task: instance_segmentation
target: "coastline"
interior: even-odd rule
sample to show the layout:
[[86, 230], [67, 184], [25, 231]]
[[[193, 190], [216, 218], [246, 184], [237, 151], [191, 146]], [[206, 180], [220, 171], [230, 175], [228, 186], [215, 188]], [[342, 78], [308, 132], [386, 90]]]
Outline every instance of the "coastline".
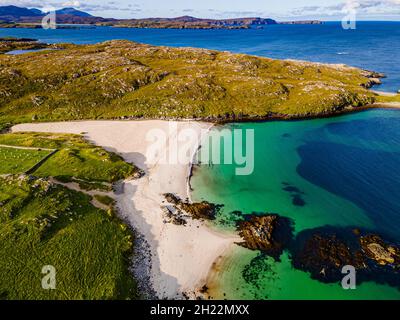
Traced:
[[[144, 282], [142, 287], [159, 299], [191, 299], [211, 297], [215, 291], [213, 278], [217, 276], [219, 267], [229, 256], [240, 237], [233, 234], [223, 233], [204, 222], [190, 219], [185, 227], [164, 222], [162, 207], [165, 201], [163, 194], [169, 192], [174, 193], [183, 199], [191, 199], [191, 188], [190, 181], [194, 164], [194, 159], [203, 142], [199, 140], [191, 145], [190, 160], [186, 165], [168, 165], [157, 163], [150, 166], [146, 165], [145, 151], [148, 146], [145, 141], [145, 134], [152, 129], [159, 129], [167, 131], [167, 124], [173, 123], [179, 126], [179, 130], [194, 129], [199, 135], [201, 130], [207, 131], [219, 124], [189, 120], [179, 121], [151, 120], [117, 121], [113, 120], [97, 121], [83, 121], [40, 123], [27, 123], [14, 126], [11, 132], [28, 131], [83, 134], [90, 141], [122, 156], [126, 161], [134, 164], [147, 173], [141, 179], [122, 181], [118, 187], [115, 196], [121, 217], [131, 226], [137, 235], [139, 244], [137, 249], [141, 257], [134, 258], [134, 269], [139, 268], [138, 272], [133, 271], [136, 276]], [[396, 109], [400, 108], [400, 103], [383, 103], [350, 110], [350, 112], [382, 108]], [[176, 138], [177, 132], [169, 133], [168, 140]], [[212, 288], [211, 292], [205, 292], [201, 289], [206, 285]]]
[[[190, 219], [185, 227], [164, 222], [162, 207], [165, 200], [163, 194], [167, 192], [175, 193], [182, 198], [186, 198], [189, 194], [189, 175], [191, 171], [193, 159], [199, 147], [198, 143], [191, 143], [191, 153], [192, 157], [189, 164], [164, 164], [158, 159], [149, 166], [146, 162], [145, 154], [148, 147], [146, 136], [149, 130], [158, 129], [168, 132], [168, 121], [160, 121], [146, 120], [144, 121], [85, 121], [24, 124], [17, 125], [12, 128], [12, 132], [32, 131], [41, 132], [84, 134], [85, 138], [109, 151], [119, 154], [128, 162], [133, 163], [145, 172], [145, 176], [139, 179], [123, 181], [116, 189], [115, 196], [121, 217], [140, 235], [138, 240], [140, 248], [147, 248], [151, 253], [141, 260], [149, 258], [148, 269], [133, 273], [142, 275], [143, 280], [146, 281], [146, 274], [150, 277], [151, 289], [158, 299], [182, 299], [187, 298], [194, 299], [202, 296], [201, 289], [205, 284], [216, 261], [233, 247], [238, 240], [237, 236], [220, 233], [207, 226], [206, 222]], [[209, 123], [188, 121], [184, 122], [173, 122], [179, 129], [174, 132], [169, 132], [168, 141], [176, 137], [178, 130], [193, 129], [199, 134], [202, 129], [210, 129], [213, 125]], [[168, 152], [175, 152], [170, 147], [167, 142], [166, 147]], [[139, 267], [135, 261], [133, 268]]]

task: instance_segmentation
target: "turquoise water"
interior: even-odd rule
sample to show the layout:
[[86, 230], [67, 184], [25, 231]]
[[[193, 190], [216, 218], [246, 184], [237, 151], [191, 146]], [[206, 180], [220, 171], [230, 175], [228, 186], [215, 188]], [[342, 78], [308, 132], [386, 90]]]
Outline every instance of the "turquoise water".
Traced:
[[[255, 170], [250, 176], [239, 176], [235, 174], [236, 165], [214, 165], [204, 164], [196, 168], [192, 180], [194, 201], [205, 200], [225, 205], [215, 224], [218, 229], [233, 230], [238, 213], [231, 213], [238, 210], [244, 213], [261, 212], [276, 213], [294, 219], [295, 232], [326, 225], [339, 226], [355, 226], [372, 230], [400, 241], [400, 112], [396, 110], [373, 110], [364, 112], [327, 119], [301, 121], [234, 124], [223, 127], [231, 130], [235, 128], [255, 129]], [[263, 257], [257, 258], [257, 252], [238, 247], [222, 263], [211, 281], [210, 292], [215, 298], [328, 299], [400, 299], [400, 290], [370, 282], [358, 286], [357, 290], [345, 291], [337, 284], [323, 284], [311, 279], [307, 273], [292, 268], [286, 253], [280, 263]]]

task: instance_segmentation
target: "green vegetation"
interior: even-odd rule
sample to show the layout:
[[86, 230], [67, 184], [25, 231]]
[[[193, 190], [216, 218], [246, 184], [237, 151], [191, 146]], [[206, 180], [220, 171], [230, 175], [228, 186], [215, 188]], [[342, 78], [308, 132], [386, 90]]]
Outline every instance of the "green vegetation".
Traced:
[[[7, 38], [0, 38], [0, 53], [4, 53], [15, 50], [24, 50], [43, 49], [49, 47], [49, 45], [42, 43], [35, 41], [37, 40], [31, 39], [21, 39], [9, 37]], [[0, 25], [1, 28], [4, 25]]]
[[36, 164], [44, 158], [51, 152], [47, 151], [41, 150], [18, 149], [14, 148], [6, 147], [0, 145], [0, 164], [1, 162], [0, 170], [0, 174], [12, 174], [23, 173], [32, 168]]
[[65, 182], [76, 181], [90, 187], [84, 189], [92, 189], [99, 185], [101, 189], [104, 189], [103, 183], [113, 183], [117, 181], [134, 175], [137, 170], [135, 167], [125, 162], [122, 158], [115, 154], [106, 151], [85, 141], [81, 136], [64, 134], [26, 133], [18, 133], [13, 134], [4, 134], [0, 135], [0, 144], [14, 146], [56, 149], [59, 150], [34, 172], [35, 176], [42, 177], [54, 177], [59, 180]]
[[365, 89], [373, 84], [380, 75], [350, 67], [291, 61], [282, 61], [237, 54], [200, 49], [159, 47], [124, 41], [111, 41], [100, 44], [92, 45], [65, 45], [63, 50], [40, 52], [14, 56], [0, 55], [0, 128], [19, 122], [91, 119], [103, 119], [132, 117], [139, 118], [196, 118], [224, 120], [277, 116], [295, 117], [333, 113], [347, 107], [358, 107], [374, 102], [377, 95]]
[[400, 103], [400, 94], [396, 94], [398, 95], [382, 95], [378, 96], [377, 100], [378, 104], [379, 102], [386, 103]]
[[115, 202], [115, 200], [108, 196], [104, 195], [95, 195], [94, 198], [101, 203], [107, 206], [110, 206], [114, 204]]
[[[2, 258], [0, 262], [0, 298], [5, 299], [127, 299], [138, 298], [135, 281], [129, 271], [129, 258], [132, 253], [133, 239], [130, 231], [114, 214], [112, 198], [95, 195], [97, 200], [111, 207], [107, 212], [94, 207], [91, 203], [91, 196], [67, 188], [57, 183], [53, 178], [82, 182], [94, 186], [108, 184], [132, 175], [137, 169], [126, 163], [118, 156], [86, 142], [82, 137], [75, 135], [62, 135], [35, 133], [0, 134], [0, 143], [12, 146], [57, 149], [58, 151], [44, 162], [32, 175], [9, 175], [12, 173], [22, 171], [47, 155], [50, 151], [5, 148], [0, 149], [1, 165], [0, 188], [0, 254]], [[45, 290], [41, 288], [42, 268], [45, 264], [56, 267], [56, 290]]]
[[[0, 179], [0, 257], [0, 295], [2, 299], [118, 299], [137, 298], [134, 280], [128, 271], [128, 258], [131, 253], [132, 238], [125, 226], [115, 218], [111, 217], [105, 212], [92, 206], [88, 196], [51, 183], [45, 180], [32, 178], [25, 176], [12, 176]], [[41, 280], [44, 276], [41, 272], [44, 265], [53, 265], [56, 270], [56, 290], [44, 290], [41, 286]]]

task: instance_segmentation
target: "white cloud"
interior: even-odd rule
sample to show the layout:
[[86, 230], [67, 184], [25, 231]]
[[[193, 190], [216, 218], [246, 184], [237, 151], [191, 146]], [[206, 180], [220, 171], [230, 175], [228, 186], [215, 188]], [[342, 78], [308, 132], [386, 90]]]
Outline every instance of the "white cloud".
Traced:
[[62, 6], [67, 7], [78, 7], [80, 6], [80, 2], [76, 0], [72, 0], [74, 1], [68, 1], [63, 3]]
[[345, 10], [350, 6], [356, 9], [358, 15], [366, 16], [383, 15], [396, 15], [400, 14], [400, 0], [347, 0], [336, 5], [326, 6], [306, 6], [294, 9], [290, 12], [292, 16], [307, 16], [311, 15], [320, 16], [338, 16], [342, 15]]

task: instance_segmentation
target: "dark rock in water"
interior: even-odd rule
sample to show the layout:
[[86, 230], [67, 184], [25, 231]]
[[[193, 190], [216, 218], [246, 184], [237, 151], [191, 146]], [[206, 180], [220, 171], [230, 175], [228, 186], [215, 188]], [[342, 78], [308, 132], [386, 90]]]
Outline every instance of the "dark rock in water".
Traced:
[[[268, 299], [268, 296], [265, 295], [265, 288], [264, 286], [266, 281], [270, 282], [276, 279], [277, 274], [272, 267], [274, 265], [266, 254], [261, 253], [251, 260], [249, 264], [245, 266], [242, 272], [242, 276], [246, 283], [250, 284], [252, 293], [255, 299], [259, 300]], [[255, 288], [255, 290], [252, 289]]]
[[167, 194], [163, 194], [168, 202], [174, 205], [175, 209], [181, 211], [185, 213], [194, 219], [198, 219], [213, 220], [216, 218], [216, 215], [222, 207], [222, 205], [218, 205], [210, 203], [205, 201], [198, 203], [191, 203], [187, 200], [183, 201], [177, 196], [168, 192]]
[[243, 238], [244, 242], [238, 244], [252, 250], [260, 250], [264, 253], [278, 260], [284, 249], [288, 248], [293, 236], [293, 224], [291, 220], [276, 214], [258, 215], [247, 215], [244, 221], [237, 222], [237, 228], [241, 237]]
[[288, 185], [282, 189], [285, 191], [291, 193], [302, 193], [297, 187]]
[[338, 282], [343, 278], [343, 274], [341, 272], [343, 266], [350, 265], [354, 266], [357, 269], [364, 268], [364, 258], [362, 254], [358, 252], [356, 253], [351, 250], [346, 242], [339, 238], [334, 234], [325, 235], [319, 234], [314, 234], [309, 238], [307, 239], [300, 251], [295, 253], [292, 255], [294, 267], [304, 271], [310, 272], [313, 279], [317, 279], [323, 282]]
[[295, 245], [290, 250], [293, 266], [298, 269], [311, 273], [311, 277], [322, 282], [331, 283], [339, 282], [343, 279], [342, 268], [347, 265], [351, 265], [356, 269], [357, 283], [359, 284], [365, 281], [372, 281], [400, 288], [400, 246], [394, 244], [373, 233], [353, 228], [343, 228], [326, 226], [321, 228], [305, 230], [298, 235], [293, 243]]
[[293, 195], [292, 197], [292, 201], [293, 205], [302, 207], [306, 205], [306, 203], [300, 195]]
[[290, 183], [283, 182], [284, 187], [281, 189], [291, 194], [292, 198], [292, 201], [293, 205], [302, 207], [306, 205], [306, 203], [302, 197], [304, 194], [300, 189], [294, 186], [289, 184]]

